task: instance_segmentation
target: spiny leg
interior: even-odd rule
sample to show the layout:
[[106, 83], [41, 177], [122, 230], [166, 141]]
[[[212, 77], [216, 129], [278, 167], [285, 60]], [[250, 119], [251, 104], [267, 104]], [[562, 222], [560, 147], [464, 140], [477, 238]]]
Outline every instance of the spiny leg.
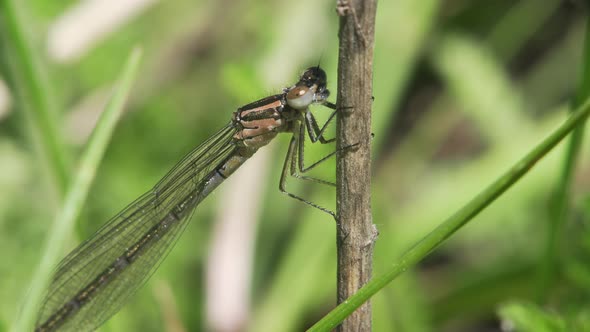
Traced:
[[[294, 139], [296, 135], [298, 149], [297, 153], [294, 152], [292, 157], [290, 161], [290, 174], [291, 176], [299, 179], [306, 180], [322, 184], [334, 186], [336, 185], [332, 182], [312, 177], [302, 175], [301, 176], [297, 170], [297, 164], [301, 170], [302, 161], [304, 157], [303, 153], [304, 149], [305, 131], [300, 123], [298, 129], [294, 131], [298, 134], [293, 134]], [[323, 158], [314, 164], [313, 167], [330, 157], [328, 156]]]
[[[319, 140], [321, 144], [326, 144], [335, 141], [335, 137], [330, 139], [326, 139], [323, 135], [324, 132], [331, 122], [335, 116], [338, 110], [334, 108], [334, 111], [330, 115], [324, 124], [321, 129], [319, 127], [315, 118], [312, 113], [308, 109], [305, 113], [305, 124], [310, 138], [313, 144]], [[334, 104], [324, 105], [330, 108]]]
[[290, 197], [298, 200], [322, 211], [331, 215], [337, 220], [336, 214], [332, 211], [325, 208], [287, 191], [286, 192], [285, 186], [286, 180], [288, 173], [289, 165], [292, 159], [296, 156], [297, 142], [296, 143], [297, 138], [294, 133], [291, 139], [287, 153], [284, 163], [279, 184], [279, 190]]
[[[304, 150], [305, 140], [305, 134], [300, 126], [299, 143], [299, 149], [298, 158], [299, 172], [304, 173], [314, 168], [331, 157], [337, 154], [338, 152], [347, 150], [358, 145], [358, 143], [342, 147], [326, 155], [308, 166], [305, 166]], [[332, 142], [336, 139], [334, 138], [327, 140], [323, 139], [323, 132], [336, 113], [338, 111], [334, 111], [321, 129], [320, 129], [312, 113], [308, 111], [305, 115], [305, 125], [312, 143], [319, 141], [323, 144]], [[328, 181], [316, 179], [320, 182], [326, 182]], [[329, 182], [331, 185], [335, 185], [333, 183]], [[315, 133], [315, 139], [313, 138]]]
[[326, 102], [320, 106], [323, 106], [332, 109], [333, 111], [320, 129], [315, 118], [312, 113], [308, 110], [306, 110], [305, 114], [305, 124], [310, 138], [313, 144], [319, 140], [321, 144], [326, 144], [335, 141], [335, 137], [330, 139], [326, 139], [323, 135], [325, 131], [338, 112], [347, 109], [352, 109], [353, 107], [349, 106], [339, 107], [335, 104], [330, 102]]
[[[327, 185], [335, 186], [336, 185], [332, 182], [312, 177], [299, 175], [309, 170], [313, 168], [335, 154], [335, 152], [328, 155], [322, 158], [309, 167], [304, 167], [304, 156], [305, 134], [304, 130], [300, 122], [299, 122], [293, 132], [298, 134], [298, 153], [294, 155], [291, 159], [290, 175], [296, 178], [315, 182]], [[303, 120], [306, 124], [307, 131], [312, 143], [320, 142], [320, 143], [325, 144], [333, 142], [335, 138], [327, 140], [322, 135], [334, 117], [337, 111], [337, 108], [335, 104], [328, 102], [322, 105], [334, 110], [330, 115], [328, 119], [320, 129], [312, 113], [308, 110], [305, 112]], [[299, 173], [297, 172], [297, 163], [299, 166]]]

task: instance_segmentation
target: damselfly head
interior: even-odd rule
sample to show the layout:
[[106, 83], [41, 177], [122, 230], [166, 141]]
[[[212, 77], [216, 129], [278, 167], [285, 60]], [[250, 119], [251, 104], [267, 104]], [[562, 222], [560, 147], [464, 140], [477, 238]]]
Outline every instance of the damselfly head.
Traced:
[[321, 86], [325, 88], [327, 84], [327, 77], [325, 71], [318, 66], [307, 68], [301, 76], [299, 81], [296, 85], [305, 85], [309, 87], [313, 85]]
[[327, 85], [327, 80], [326, 73], [318, 66], [314, 67], [311, 67], [305, 70], [296, 85], [289, 89], [287, 96], [287, 102], [289, 106], [299, 110], [303, 110], [313, 103], [324, 103], [329, 96], [330, 92], [326, 87]]

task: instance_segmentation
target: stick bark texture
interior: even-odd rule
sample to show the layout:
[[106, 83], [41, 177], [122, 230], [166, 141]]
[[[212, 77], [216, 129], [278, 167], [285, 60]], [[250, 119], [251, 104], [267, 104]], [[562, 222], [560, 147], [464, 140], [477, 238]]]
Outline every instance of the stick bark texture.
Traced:
[[[372, 276], [372, 255], [377, 232], [372, 220], [370, 199], [371, 179], [371, 162], [370, 158], [373, 52], [376, 0], [338, 0], [337, 11], [340, 17], [337, 103], [340, 110], [337, 120], [337, 148], [341, 151], [337, 156], [337, 204], [338, 226], [337, 238], [338, 250], [338, 303], [342, 303], [366, 283]], [[358, 331], [371, 331], [371, 303], [367, 302], [346, 319], [338, 328], [339, 332]]]

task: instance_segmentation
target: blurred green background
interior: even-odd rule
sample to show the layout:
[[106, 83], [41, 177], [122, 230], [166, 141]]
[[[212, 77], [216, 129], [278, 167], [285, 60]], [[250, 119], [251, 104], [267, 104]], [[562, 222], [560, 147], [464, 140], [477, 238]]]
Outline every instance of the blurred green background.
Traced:
[[[18, 68], [10, 59], [13, 42], [3, 30], [0, 97], [0, 331], [10, 329], [43, 250], [45, 236], [62, 201], [66, 183], [75, 172], [77, 159], [112, 90], [128, 54], [138, 45], [144, 48], [141, 72], [99, 170], [65, 254], [142, 193], [150, 189], [182, 156], [226, 124], [237, 107], [292, 85], [301, 71], [322, 61], [335, 100], [338, 45], [335, 1], [130, 0], [54, 1], [26, 0], [18, 5], [34, 52], [46, 77], [43, 88], [55, 110], [56, 137], [65, 152], [65, 180], [48, 164], [47, 151], [26, 109], [27, 92], [11, 72]], [[446, 0], [391, 0], [378, 3], [375, 37], [373, 133], [373, 195], [374, 221], [380, 232], [375, 251], [375, 273], [385, 270], [398, 256], [486, 186], [564, 120], [580, 79], [587, 9], [580, 1], [534, 0]], [[278, 181], [289, 137], [284, 135], [262, 150], [198, 208], [184, 235], [146, 286], [101, 331], [298, 331], [310, 326], [335, 305], [335, 226], [331, 217], [278, 193]], [[590, 154], [583, 148], [575, 171], [565, 226], [550, 230], [549, 226], [556, 213], [553, 201], [565, 155], [563, 143], [519, 183], [424, 261], [374, 297], [374, 331], [496, 331], [513, 328], [524, 331], [590, 331], [590, 196]], [[333, 210], [335, 193], [331, 188], [291, 180], [289, 189]], [[306, 159], [317, 159], [331, 148], [307, 145]], [[317, 177], [334, 179], [333, 160], [314, 173]], [[320, 118], [328, 113], [316, 108]]]

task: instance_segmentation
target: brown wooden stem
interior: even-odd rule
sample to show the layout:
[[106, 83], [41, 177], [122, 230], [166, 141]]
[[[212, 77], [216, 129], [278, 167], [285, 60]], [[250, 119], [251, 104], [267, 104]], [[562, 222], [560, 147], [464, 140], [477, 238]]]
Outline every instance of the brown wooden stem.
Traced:
[[[370, 198], [371, 162], [370, 157], [373, 49], [376, 0], [338, 0], [337, 11], [340, 16], [338, 82], [337, 102], [340, 110], [337, 121], [337, 149], [354, 145], [354, 148], [345, 149], [337, 155], [337, 212], [339, 225], [337, 234], [338, 254], [338, 303], [341, 303], [353, 294], [371, 278], [372, 270], [372, 254], [377, 232], [372, 222]], [[371, 304], [367, 302], [350, 316], [339, 326], [338, 331], [371, 331]]]

